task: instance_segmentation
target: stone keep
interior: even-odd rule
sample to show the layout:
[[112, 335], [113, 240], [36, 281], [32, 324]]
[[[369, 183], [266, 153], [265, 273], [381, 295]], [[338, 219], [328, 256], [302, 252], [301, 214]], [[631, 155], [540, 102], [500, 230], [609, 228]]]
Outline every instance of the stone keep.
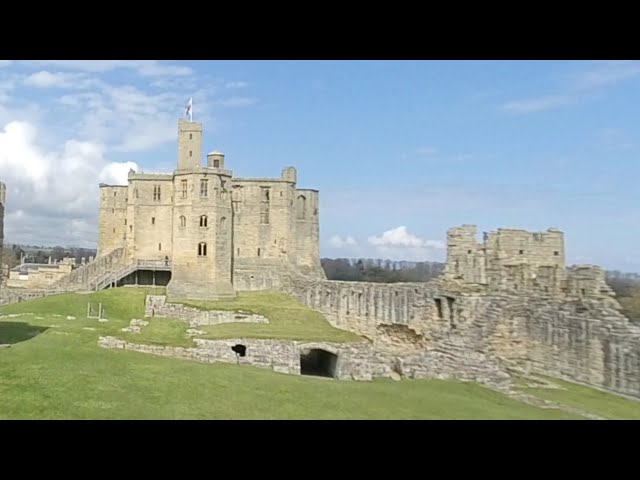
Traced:
[[216, 151], [207, 154], [206, 165], [202, 165], [202, 124], [180, 119], [178, 126], [178, 157], [176, 170], [170, 174], [147, 174], [130, 171], [127, 186], [100, 184], [100, 200], [98, 257], [103, 257], [118, 249], [124, 249], [128, 264], [140, 261], [170, 261], [172, 274], [166, 293], [172, 298], [211, 299], [235, 296], [237, 290], [256, 290], [280, 288], [291, 272], [320, 279], [326, 278], [320, 263], [319, 240], [318, 190], [297, 189], [297, 173], [294, 167], [285, 167], [280, 178], [234, 178], [231, 170], [225, 169], [225, 155]]

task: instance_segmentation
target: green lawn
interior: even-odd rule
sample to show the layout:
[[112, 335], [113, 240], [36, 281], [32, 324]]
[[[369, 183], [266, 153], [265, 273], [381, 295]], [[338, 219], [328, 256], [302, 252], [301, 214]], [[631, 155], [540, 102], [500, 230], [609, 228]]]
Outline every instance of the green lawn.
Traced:
[[532, 387], [522, 387], [521, 390], [540, 398], [553, 401], [580, 409], [612, 420], [631, 419], [636, 420], [640, 419], [640, 402], [587, 387], [549, 377], [541, 377], [549, 382], [557, 385], [562, 388], [555, 389]]
[[278, 292], [240, 292], [235, 299], [210, 302], [202, 302], [179, 300], [174, 302], [196, 307], [201, 309], [242, 311], [261, 315], [269, 318], [270, 324], [228, 324], [198, 327], [208, 333], [201, 338], [233, 338], [250, 336], [251, 338], [314, 341], [349, 342], [363, 340], [358, 335], [332, 327], [320, 313], [309, 308], [288, 295]]
[[[98, 335], [112, 335], [138, 342], [147, 341], [152, 337], [158, 342], [185, 341], [181, 328], [172, 320], [153, 319], [140, 336], [119, 331], [133, 318], [142, 318], [146, 291], [142, 289], [121, 288], [86, 295], [68, 294], [0, 307], [0, 343], [12, 343], [11, 348], [0, 349], [0, 419], [353, 419], [567, 419], [576, 417], [556, 410], [542, 409], [524, 404], [476, 384], [441, 381], [404, 381], [378, 380], [371, 382], [338, 381], [280, 374], [259, 368], [229, 364], [204, 364], [119, 350], [101, 349], [97, 344]], [[87, 301], [103, 302], [109, 323], [86, 319]], [[277, 302], [260, 307], [257, 300], [242, 297], [236, 301], [247, 311], [251, 307], [278, 310]], [[302, 308], [287, 304], [280, 309], [293, 312], [297, 323]], [[7, 316], [21, 312], [22, 316]], [[77, 318], [67, 320], [68, 314]]]

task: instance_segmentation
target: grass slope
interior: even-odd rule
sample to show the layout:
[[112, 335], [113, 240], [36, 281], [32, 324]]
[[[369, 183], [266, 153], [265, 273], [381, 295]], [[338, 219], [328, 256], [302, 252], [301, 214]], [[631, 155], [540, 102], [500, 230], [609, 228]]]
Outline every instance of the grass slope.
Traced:
[[640, 402], [623, 397], [569, 382], [547, 377], [540, 377], [560, 387], [556, 389], [533, 387], [521, 387], [522, 391], [543, 399], [549, 400], [590, 412], [612, 420], [620, 420], [624, 419], [635, 420], [640, 419]]
[[[133, 318], [142, 318], [146, 289], [121, 288], [87, 295], [68, 294], [0, 307], [0, 343], [12, 343], [11, 348], [0, 349], [0, 419], [383, 419], [567, 419], [575, 417], [559, 411], [536, 408], [513, 400], [476, 384], [440, 381], [402, 381], [344, 382], [281, 374], [258, 368], [225, 364], [205, 364], [118, 350], [103, 349], [97, 346], [98, 335], [111, 335], [143, 342], [145, 333], [140, 335], [126, 334], [120, 331]], [[158, 342], [184, 341], [182, 329], [174, 321], [151, 319], [148, 335]], [[87, 301], [103, 302], [109, 322], [103, 324], [85, 318]], [[250, 296], [243, 299], [245, 308], [251, 304]], [[298, 310], [290, 305], [283, 308], [294, 313]], [[277, 302], [264, 308], [278, 308]], [[68, 314], [77, 318], [67, 320]]]
[[241, 311], [262, 315], [269, 319], [270, 324], [228, 324], [200, 327], [208, 333], [201, 338], [233, 338], [250, 336], [252, 338], [315, 341], [347, 342], [363, 340], [358, 335], [332, 327], [320, 313], [305, 306], [290, 296], [279, 292], [240, 292], [235, 299], [210, 302], [204, 302], [177, 300], [173, 303], [179, 303], [203, 309]]

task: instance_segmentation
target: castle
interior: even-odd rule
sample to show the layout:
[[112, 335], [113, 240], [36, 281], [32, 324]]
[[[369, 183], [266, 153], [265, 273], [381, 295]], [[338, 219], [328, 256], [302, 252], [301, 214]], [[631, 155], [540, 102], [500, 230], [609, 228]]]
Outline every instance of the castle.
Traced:
[[[145, 317], [166, 316], [211, 324], [268, 319], [217, 312], [194, 312], [178, 300], [227, 298], [246, 290], [278, 290], [321, 313], [332, 326], [359, 334], [367, 340], [354, 345], [247, 338], [219, 340], [194, 339], [194, 347], [188, 349], [129, 344], [114, 337], [101, 337], [100, 344], [108, 348], [130, 348], [166, 356], [178, 354], [201, 361], [238, 361], [230, 346], [245, 346], [245, 363], [299, 375], [307, 350], [331, 352], [331, 376], [364, 380], [376, 377], [405, 378], [444, 378], [475, 381], [496, 385], [507, 382], [511, 375], [544, 374], [640, 398], [640, 327], [626, 318], [600, 267], [590, 265], [566, 267], [563, 232], [553, 228], [540, 232], [503, 228], [485, 234], [481, 243], [476, 240], [476, 226], [466, 224], [447, 231], [447, 262], [441, 276], [426, 283], [384, 283], [328, 281], [320, 264], [318, 191], [298, 188], [295, 168], [287, 167], [277, 179], [234, 179], [221, 152], [209, 153], [206, 166], [201, 165], [202, 125], [180, 119], [178, 127], [178, 164], [173, 174], [128, 173], [128, 186], [100, 185], [99, 255], [44, 290], [0, 288], [0, 302], [9, 303], [71, 291], [93, 291], [131, 283], [144, 285], [150, 271], [155, 285], [156, 273], [165, 274], [167, 297], [147, 296]], [[4, 189], [2, 185], [0, 208], [4, 209]]]
[[127, 186], [100, 184], [100, 199], [98, 257], [104, 257], [116, 251], [123, 251], [121, 263], [164, 266], [170, 268], [171, 278], [167, 286], [167, 293], [171, 298], [214, 299], [234, 296], [237, 290], [279, 289], [284, 272], [294, 271], [318, 279], [326, 278], [320, 263], [319, 241], [318, 190], [297, 188], [297, 173], [294, 167], [284, 168], [280, 178], [234, 178], [231, 170], [225, 168], [225, 156], [216, 150], [208, 154], [206, 164], [202, 166], [202, 124], [180, 119], [178, 126], [178, 154], [177, 169], [171, 174], [152, 174], [129, 172]]

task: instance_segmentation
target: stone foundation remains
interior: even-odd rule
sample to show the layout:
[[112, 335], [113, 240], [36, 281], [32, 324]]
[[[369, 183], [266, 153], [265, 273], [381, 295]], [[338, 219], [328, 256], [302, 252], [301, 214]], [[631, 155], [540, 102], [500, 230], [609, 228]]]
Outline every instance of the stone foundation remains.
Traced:
[[[321, 352], [335, 356], [335, 364], [330, 366], [330, 371], [320, 372], [320, 376], [327, 376], [343, 380], [370, 380], [374, 378], [401, 378], [421, 379], [436, 378], [478, 382], [497, 387], [505, 385], [510, 379], [489, 357], [479, 353], [459, 357], [455, 354], [448, 352], [428, 351], [412, 355], [395, 355], [377, 350], [369, 342], [347, 343], [313, 342], [247, 339], [247, 338], [216, 340], [194, 339], [195, 346], [191, 348], [134, 344], [112, 337], [100, 337], [99, 342], [100, 347], [119, 349], [170, 357], [182, 358], [207, 363], [223, 362], [267, 368], [280, 373], [300, 375], [302, 363], [311, 351]], [[240, 345], [245, 356], [238, 355], [233, 348]]]
[[181, 304], [166, 303], [166, 296], [156, 295], [150, 295], [146, 297], [145, 306], [145, 317], [164, 317], [178, 319], [188, 322], [190, 327], [195, 327], [209, 325], [216, 325], [228, 323], [269, 323], [268, 318], [258, 315], [232, 311], [224, 311], [204, 310], [193, 307], [189, 307]]

